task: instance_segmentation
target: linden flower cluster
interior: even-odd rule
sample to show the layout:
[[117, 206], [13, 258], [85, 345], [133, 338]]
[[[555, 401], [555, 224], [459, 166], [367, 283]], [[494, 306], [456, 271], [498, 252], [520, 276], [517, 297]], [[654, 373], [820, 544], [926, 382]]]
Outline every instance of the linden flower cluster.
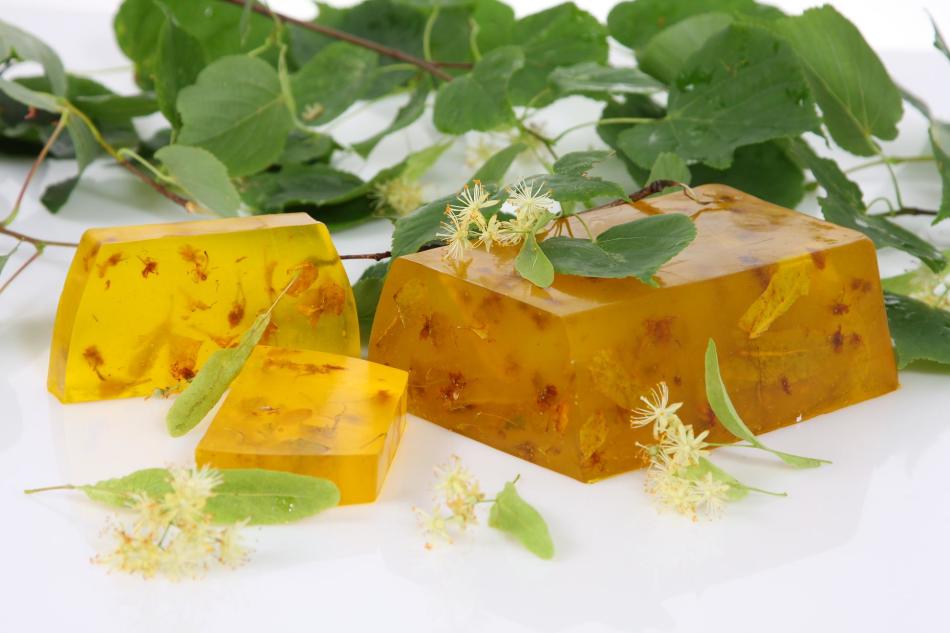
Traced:
[[172, 490], [159, 500], [139, 492], [132, 496], [130, 507], [136, 516], [130, 526], [112, 522], [107, 528], [116, 543], [115, 550], [93, 558], [94, 562], [131, 574], [140, 574], [146, 578], [161, 574], [175, 580], [198, 577], [207, 571], [210, 562], [215, 559], [224, 566], [235, 567], [247, 561], [247, 552], [240, 542], [239, 531], [247, 522], [241, 522], [221, 528], [212, 527], [210, 515], [205, 512], [206, 503], [223, 480], [217, 470], [204, 468], [194, 469], [172, 469], [170, 481]]
[[445, 211], [446, 221], [442, 223], [437, 237], [447, 245], [445, 257], [457, 261], [464, 259], [467, 249], [482, 247], [489, 251], [493, 245], [515, 245], [521, 243], [527, 235], [537, 233], [553, 218], [553, 212], [556, 202], [540, 186], [536, 189], [530, 184], [524, 181], [507, 190], [508, 196], [506, 202], [513, 210], [515, 217], [511, 220], [499, 220], [496, 215], [486, 218], [483, 210], [499, 204], [477, 179], [470, 188], [467, 183], [457, 198], [459, 205], [447, 205]]
[[400, 176], [391, 180], [375, 185], [372, 194], [377, 211], [386, 207], [392, 209], [398, 216], [404, 216], [421, 206], [425, 197], [423, 188], [421, 184], [404, 176]]
[[645, 406], [632, 411], [631, 426], [637, 428], [652, 424], [656, 445], [642, 446], [651, 461], [647, 471], [645, 489], [652, 494], [662, 508], [670, 509], [696, 520], [700, 514], [713, 518], [722, 515], [731, 487], [708, 471], [697, 477], [694, 470], [708, 453], [708, 445], [705, 441], [708, 431], [695, 435], [692, 425], [684, 424], [677, 414], [682, 403], [670, 403], [668, 386], [662, 381], [651, 392], [650, 397], [640, 396]]
[[434, 468], [437, 481], [435, 488], [435, 503], [431, 514], [417, 507], [413, 508], [427, 537], [426, 549], [432, 549], [432, 540], [436, 538], [452, 543], [453, 532], [461, 532], [478, 522], [474, 507], [486, 498], [478, 483], [469, 471], [462, 466], [459, 458], [453, 455], [448, 463]]

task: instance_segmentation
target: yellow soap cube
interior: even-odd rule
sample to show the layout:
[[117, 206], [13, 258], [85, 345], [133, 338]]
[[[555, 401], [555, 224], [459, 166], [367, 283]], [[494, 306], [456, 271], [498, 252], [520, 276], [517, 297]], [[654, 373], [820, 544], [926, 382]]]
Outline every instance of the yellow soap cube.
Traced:
[[88, 230], [84, 235], [71, 265], [60, 300], [51, 342], [48, 389], [63, 402], [71, 402], [148, 395], [157, 390], [178, 391], [193, 377], [214, 350], [235, 346], [257, 315], [269, 307], [284, 287], [294, 280], [273, 313], [264, 343], [358, 355], [360, 350], [358, 323], [350, 284], [325, 226], [302, 213]]
[[[645, 464], [638, 443], [653, 443], [650, 427], [631, 429], [632, 412], [659, 381], [668, 383], [672, 401], [682, 401], [681, 417], [716, 442], [732, 440], [708, 406], [704, 386], [704, 352], [710, 337], [717, 343], [725, 383], [740, 414], [757, 434], [891, 391], [897, 387], [897, 374], [883, 303], [874, 245], [862, 234], [763, 201], [726, 186], [710, 185], [696, 189], [710, 204], [700, 204], [679, 192], [632, 204], [616, 203], [583, 214], [595, 235], [618, 224], [665, 212], [691, 216], [697, 229], [697, 239], [658, 271], [655, 288], [634, 279], [599, 279], [559, 274], [550, 288], [538, 288], [515, 273], [516, 247], [471, 250], [463, 262], [446, 260], [443, 247], [400, 258], [393, 263], [382, 292], [369, 345], [369, 359], [410, 371], [409, 412], [495, 447], [583, 481], [592, 481]], [[587, 232], [575, 218], [568, 227], [577, 236]]]
[[228, 395], [196, 449], [196, 464], [222, 468], [260, 468], [286, 471], [329, 479], [339, 486], [342, 504], [370, 502], [378, 496], [405, 428], [408, 374], [403, 371], [355, 358], [320, 352], [264, 346], [257, 346], [232, 386]]

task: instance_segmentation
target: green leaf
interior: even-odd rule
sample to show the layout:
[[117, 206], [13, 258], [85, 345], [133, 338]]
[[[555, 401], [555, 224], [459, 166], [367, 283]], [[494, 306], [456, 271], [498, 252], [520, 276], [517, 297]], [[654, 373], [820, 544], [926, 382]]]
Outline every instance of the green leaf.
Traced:
[[799, 16], [785, 18], [773, 23], [775, 30], [787, 40], [798, 55], [819, 106], [823, 114], [823, 120], [835, 142], [844, 149], [855, 154], [869, 156], [878, 152], [871, 136], [886, 140], [894, 139], [897, 135], [897, 124], [903, 113], [901, 94], [878, 57], [855, 26], [829, 4], [819, 8], [809, 9]]
[[[454, 139], [447, 139], [407, 155], [401, 168], [397, 165], [393, 175], [402, 177], [410, 181], [415, 181], [422, 177], [435, 163], [454, 143]], [[374, 177], [370, 182], [384, 181], [389, 179], [389, 175], [383, 172]]]
[[692, 174], [691, 184], [698, 185], [709, 183], [727, 184], [747, 193], [788, 208], [793, 208], [804, 198], [804, 174], [801, 167], [792, 160], [780, 144], [773, 141], [740, 147], [735, 152], [732, 165], [727, 170], [718, 170], [702, 164], [697, 164], [690, 167]]
[[235, 216], [240, 206], [240, 196], [228, 177], [227, 168], [209, 152], [200, 148], [181, 145], [169, 145], [158, 150], [155, 155], [163, 164], [176, 184], [192, 198], [210, 211], [223, 215]]
[[934, 40], [933, 44], [935, 48], [946, 56], [950, 61], [950, 48], [939, 29], [932, 15], [929, 15], [934, 32]]
[[548, 190], [553, 197], [560, 202], [585, 201], [600, 197], [623, 198], [625, 194], [623, 187], [616, 183], [587, 175], [596, 163], [607, 159], [612, 153], [602, 150], [571, 152], [563, 156], [554, 163], [552, 174], [541, 174], [524, 179], [530, 186]]
[[817, 129], [819, 125], [806, 83], [796, 57], [790, 48], [765, 31], [751, 27], [734, 24], [708, 41], [687, 63], [670, 89], [667, 116], [656, 123], [636, 125], [620, 134], [618, 145], [630, 158], [643, 167], [651, 167], [661, 152], [674, 152], [687, 161], [701, 161], [721, 169], [729, 167], [735, 148]]
[[567, 2], [545, 10], [529, 15], [516, 22], [511, 42], [522, 47], [524, 54], [524, 67], [514, 74], [507, 90], [513, 104], [524, 105], [532, 101], [535, 106], [548, 105], [555, 96], [549, 93], [541, 94], [547, 89], [548, 75], [557, 68], [587, 62], [606, 64], [608, 55], [607, 32], [597, 19], [571, 2]]
[[80, 180], [80, 174], [49, 185], [44, 191], [40, 199], [42, 204], [52, 213], [57, 213], [66, 203]]
[[735, 501], [740, 500], [748, 495], [749, 488], [731, 475], [717, 466], [705, 457], [700, 457], [699, 462], [685, 469], [683, 473], [684, 477], [692, 481], [696, 481], [703, 478], [707, 473], [711, 473], [717, 481], [727, 484], [729, 488], [726, 496], [729, 501]]
[[[601, 119], [624, 118], [628, 117], [639, 118], [662, 118], [665, 114], [665, 109], [654, 102], [648, 95], [627, 95], [623, 101], [611, 100], [601, 112]], [[596, 131], [598, 135], [607, 145], [615, 150], [635, 183], [643, 185], [647, 181], [649, 170], [640, 166], [633, 161], [620, 149], [618, 141], [621, 133], [634, 126], [628, 125], [609, 124], [596, 126]]]
[[521, 142], [517, 142], [501, 150], [490, 157], [474, 174], [473, 179], [481, 182], [487, 185], [497, 185], [503, 181], [506, 174], [517, 157], [527, 149], [527, 145]]
[[431, 89], [431, 81], [426, 78], [418, 83], [408, 102], [400, 108], [392, 122], [383, 130], [369, 138], [353, 145], [353, 149], [362, 157], [367, 157], [381, 140], [390, 134], [405, 128], [420, 118], [426, 109], [428, 95]]
[[734, 406], [723, 382], [720, 370], [716, 345], [711, 338], [708, 343], [705, 358], [705, 383], [707, 399], [712, 410], [721, 424], [731, 433], [738, 438], [747, 442], [760, 449], [774, 454], [787, 464], [795, 468], [816, 468], [829, 461], [799, 456], [786, 453], [769, 448], [762, 444], [740, 417]]
[[275, 172], [264, 172], [245, 179], [243, 197], [247, 204], [259, 210], [269, 212], [281, 211], [295, 205], [324, 205], [341, 203], [357, 197], [363, 192], [365, 184], [360, 178], [350, 173], [341, 171], [322, 163], [310, 165], [290, 164]]
[[524, 64], [524, 55], [518, 47], [503, 47], [486, 54], [475, 66], [471, 72], [441, 86], [436, 97], [433, 116], [436, 128], [447, 134], [461, 134], [471, 130], [488, 131], [497, 127], [515, 124], [514, 113], [506, 95], [508, 82], [514, 72]]
[[320, 125], [335, 119], [360, 98], [370, 86], [378, 61], [376, 53], [345, 42], [337, 42], [324, 48], [291, 77], [291, 84], [299, 115], [307, 125]]
[[676, 214], [665, 214], [642, 218], [612, 227], [598, 236], [595, 244], [587, 239], [560, 237], [553, 237], [543, 241], [541, 247], [558, 273], [599, 278], [615, 278], [636, 277], [645, 283], [653, 285], [652, 278], [660, 267], [674, 257], [693, 241], [696, 234], [695, 226], [687, 216]]
[[777, 17], [782, 13], [775, 8], [757, 4], [754, 0], [637, 0], [618, 3], [609, 13], [607, 23], [611, 36], [629, 48], [640, 49], [659, 33], [694, 15], [712, 12], [722, 12], [734, 15], [745, 15], [763, 18]]
[[518, 493], [513, 482], [507, 482], [501, 492], [497, 494], [494, 502], [491, 507], [489, 517], [489, 526], [512, 535], [530, 551], [542, 559], [548, 560], [554, 557], [554, 546], [546, 523], [538, 511], [524, 500]]
[[929, 136], [937, 168], [942, 179], [942, 198], [938, 213], [932, 224], [936, 224], [950, 217], [950, 124], [932, 120], [929, 132]]
[[840, 200], [844, 203], [862, 211], [866, 209], [862, 193], [857, 184], [850, 180], [847, 176], [833, 160], [820, 157], [803, 139], [796, 139], [786, 144], [786, 146], [791, 156], [810, 170], [820, 186], [824, 189], [828, 197]]
[[60, 59], [53, 49], [36, 37], [0, 19], [0, 60], [9, 58], [34, 61], [39, 62], [43, 67], [46, 76], [50, 84], [52, 93], [63, 98], [67, 93], [67, 82], [66, 73]]
[[171, 15], [166, 15], [163, 25], [158, 35], [154, 61], [154, 85], [156, 97], [161, 112], [176, 130], [181, 127], [181, 118], [176, 107], [179, 93], [182, 89], [195, 83], [201, 71], [206, 65], [205, 54], [200, 42], [177, 24]]
[[[285, 524], [314, 515], [339, 503], [339, 490], [333, 482], [319, 478], [291, 473], [258, 469], [221, 469], [222, 482], [204, 507], [216, 523], [232, 524], [247, 519], [251, 525]], [[155, 499], [160, 499], [172, 491], [169, 470], [162, 468], [151, 468], [137, 471], [123, 477], [105, 480], [92, 484], [75, 486], [92, 500], [116, 507], [129, 507], [133, 495], [143, 494]]]
[[615, 94], [651, 94], [665, 90], [665, 86], [636, 68], [624, 68], [605, 66], [595, 62], [584, 62], [576, 65], [556, 68], [549, 76], [549, 81], [556, 96], [561, 97], [578, 94], [602, 99]]
[[86, 96], [80, 95], [72, 100], [74, 105], [92, 118], [115, 119], [128, 119], [150, 115], [158, 110], [158, 105], [154, 97], [148, 94], [128, 95], [103, 94]]
[[691, 174], [690, 170], [685, 161], [676, 154], [669, 152], [664, 152], [658, 156], [651, 169], [647, 182], [654, 182], [658, 180], [670, 180], [686, 184], [690, 184]]
[[886, 292], [884, 298], [890, 332], [895, 344], [898, 366], [902, 368], [917, 360], [929, 360], [950, 366], [950, 312], [929, 305], [923, 302], [903, 295]]
[[530, 233], [526, 235], [518, 255], [515, 261], [515, 269], [521, 276], [540, 288], [547, 288], [554, 282], [555, 269], [545, 253], [539, 245], [534, 234]]
[[260, 59], [243, 56], [228, 56], [213, 62], [200, 73], [196, 83], [180, 91], [177, 105], [183, 124], [177, 141], [182, 144], [198, 146], [208, 150], [224, 163], [232, 177], [244, 176], [261, 170], [271, 164], [280, 156], [292, 125], [292, 118], [283, 97], [277, 73], [270, 65]]
[[369, 338], [382, 290], [391, 262], [385, 261], [375, 263], [365, 270], [361, 277], [353, 286], [353, 292], [356, 305], [362, 339], [366, 342]]
[[590, 150], [586, 151], [578, 151], [569, 153], [562, 156], [556, 161], [552, 167], [553, 173], [559, 175], [584, 176], [597, 164], [606, 160], [611, 156], [612, 152], [601, 150]]
[[77, 116], [70, 113], [66, 126], [69, 135], [73, 145], [80, 176], [84, 170], [93, 160], [99, 152], [99, 145], [92, 132], [84, 121]]
[[727, 13], [711, 12], [691, 16], [666, 28], [650, 39], [646, 46], [637, 55], [640, 69], [667, 84], [672, 83], [691, 56], [703, 47], [708, 40], [728, 27], [735, 19]]
[[[210, 356], [192, 381], [176, 399], [168, 411], [166, 421], [169, 434], [175, 437], [181, 436], [199, 424], [218, 401], [241, 370], [270, 323], [272, 307], [258, 316], [241, 338], [236, 347], [216, 350]], [[283, 297], [282, 293], [275, 301], [274, 305]]]
[[947, 261], [942, 253], [934, 246], [911, 231], [879, 215], [870, 215], [837, 197], [818, 198], [824, 217], [829, 221], [864, 233], [879, 247], [893, 247], [918, 257], [934, 271], [942, 270]]
[[0, 78], [0, 90], [12, 99], [22, 104], [43, 110], [47, 112], [60, 113], [65, 110], [64, 100], [51, 94], [33, 90], [19, 83]]
[[9, 260], [14, 254], [18, 249], [22, 241], [18, 241], [10, 251], [5, 254], [0, 254], [0, 273], [1, 273]]
[[513, 9], [505, 3], [498, 0], [476, 0], [471, 19], [477, 27], [477, 32], [475, 38], [478, 49], [483, 54], [501, 46], [513, 43], [513, 34], [516, 22]]
[[328, 135], [313, 131], [306, 131], [294, 128], [289, 135], [283, 151], [277, 162], [281, 165], [302, 164], [307, 164], [319, 161], [327, 162], [332, 153], [337, 146], [332, 137]]
[[393, 258], [417, 252], [424, 245], [435, 240], [441, 223], [444, 218], [446, 206], [456, 201], [456, 194], [451, 194], [429, 202], [410, 214], [397, 220], [394, 226], [392, 241], [392, 254]]

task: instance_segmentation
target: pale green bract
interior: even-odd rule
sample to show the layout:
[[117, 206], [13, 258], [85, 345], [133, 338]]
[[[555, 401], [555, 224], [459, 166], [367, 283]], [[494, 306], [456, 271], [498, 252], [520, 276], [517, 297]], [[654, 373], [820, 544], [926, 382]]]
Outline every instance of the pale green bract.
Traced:
[[546, 288], [553, 283], [555, 276], [555, 269], [545, 252], [539, 245], [534, 233], [530, 233], [525, 236], [520, 250], [515, 260], [515, 270], [523, 277], [540, 288]]
[[[259, 469], [221, 469], [222, 483], [214, 488], [213, 495], [208, 499], [205, 509], [216, 523], [230, 524], [246, 520], [253, 525], [278, 524], [294, 522], [338, 505], [340, 496], [337, 486], [329, 480], [291, 473]], [[123, 477], [105, 480], [92, 484], [73, 486], [94, 501], [117, 507], [127, 507], [135, 495], [146, 495], [157, 500], [172, 491], [168, 470], [163, 468], [151, 468], [137, 471]]]
[[705, 383], [707, 399], [712, 410], [721, 424], [732, 434], [738, 438], [747, 442], [756, 448], [772, 453], [788, 465], [797, 468], [814, 468], [830, 462], [820, 459], [799, 456], [775, 450], [765, 446], [748, 427], [738, 414], [732, 402], [721, 376], [717, 350], [715, 343], [711, 338], [708, 343], [705, 358]]
[[192, 198], [209, 210], [221, 215], [235, 216], [240, 206], [240, 196], [228, 177], [226, 167], [209, 152], [200, 148], [181, 145], [167, 145], [154, 154], [163, 164], [176, 184]]
[[542, 559], [551, 559], [554, 555], [554, 545], [546, 523], [540, 513], [519, 495], [513, 482], [507, 482], [491, 507], [489, 517], [489, 526], [510, 534], [523, 544], [527, 549]]

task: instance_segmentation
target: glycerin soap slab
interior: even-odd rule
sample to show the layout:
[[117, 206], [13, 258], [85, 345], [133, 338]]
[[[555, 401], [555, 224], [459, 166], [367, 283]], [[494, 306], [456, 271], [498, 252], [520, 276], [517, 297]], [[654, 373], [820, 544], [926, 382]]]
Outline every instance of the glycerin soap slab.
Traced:
[[259, 313], [267, 309], [286, 286], [288, 290], [275, 309], [262, 343], [358, 355], [360, 350], [357, 315], [348, 279], [325, 226], [302, 213], [87, 230], [82, 237], [65, 282], [54, 325], [47, 388], [64, 403], [148, 395], [158, 389], [174, 391], [184, 387], [214, 350], [234, 346]]
[[264, 346], [257, 346], [252, 353], [196, 450], [196, 463], [217, 468], [258, 468], [286, 471], [325, 478], [336, 483], [341, 493], [341, 503], [361, 503], [375, 500], [393, 460], [406, 424], [406, 392], [409, 377], [406, 372], [360, 359], [319, 352]]
[[[669, 384], [671, 402], [684, 402], [680, 417], [716, 442], [731, 440], [706, 403], [704, 382], [704, 351], [710, 337], [717, 342], [724, 381], [741, 416], [757, 434], [889, 392], [897, 387], [896, 367], [884, 309], [874, 244], [862, 234], [777, 206], [721, 184], [696, 188], [703, 204], [677, 193], [630, 204], [617, 203], [583, 213], [594, 234], [637, 218], [664, 213], [688, 214], [697, 226], [697, 238], [657, 272], [655, 288], [634, 279], [598, 279], [558, 274], [551, 288], [538, 288], [514, 272], [515, 247], [468, 251], [470, 257], [457, 263], [445, 259], [441, 248], [402, 257], [393, 262], [378, 306], [369, 347], [369, 359], [410, 371], [409, 412], [517, 456], [587, 482], [645, 465], [637, 443], [653, 443], [650, 428], [630, 429], [631, 412], [660, 380]], [[572, 233], [584, 236], [582, 224], [571, 219]]]

